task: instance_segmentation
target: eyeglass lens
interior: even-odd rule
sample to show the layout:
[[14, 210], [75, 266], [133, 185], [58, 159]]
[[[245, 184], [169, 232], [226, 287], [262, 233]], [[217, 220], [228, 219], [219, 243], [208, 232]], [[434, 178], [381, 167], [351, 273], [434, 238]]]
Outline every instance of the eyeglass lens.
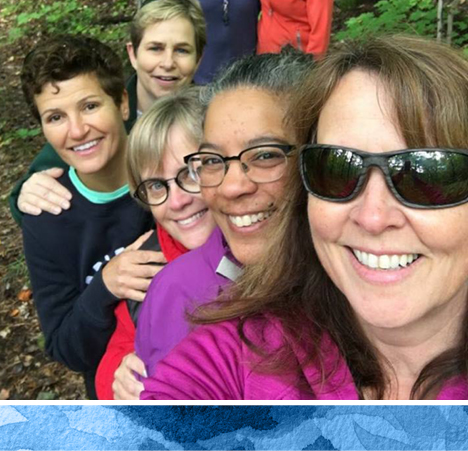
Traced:
[[[413, 150], [388, 157], [387, 163], [388, 171], [394, 190], [409, 204], [421, 206], [441, 206], [461, 202], [468, 197], [468, 155], [461, 153], [439, 150]], [[320, 196], [331, 200], [350, 199], [358, 195], [355, 191], [360, 183], [360, 178], [365, 176], [363, 158], [352, 150], [339, 148], [321, 148], [317, 146], [309, 150], [304, 150], [302, 162], [306, 185], [314, 193]]]
[[[275, 181], [280, 179], [284, 174], [287, 163], [287, 158], [285, 153], [281, 148], [271, 147], [259, 147], [243, 151], [240, 155], [240, 161], [242, 169], [250, 180], [256, 183], [266, 183]], [[223, 180], [231, 162], [224, 160], [219, 154], [201, 152], [194, 158], [190, 160], [195, 177], [200, 185], [204, 187], [211, 187], [220, 185]]]
[[190, 176], [188, 168], [184, 168], [178, 172], [177, 176], [173, 179], [164, 180], [155, 178], [146, 180], [141, 183], [137, 192], [137, 195], [141, 201], [150, 205], [158, 205], [164, 203], [167, 199], [169, 195], [169, 182], [173, 181], [183, 190], [190, 193], [199, 193], [200, 190], [198, 184]]

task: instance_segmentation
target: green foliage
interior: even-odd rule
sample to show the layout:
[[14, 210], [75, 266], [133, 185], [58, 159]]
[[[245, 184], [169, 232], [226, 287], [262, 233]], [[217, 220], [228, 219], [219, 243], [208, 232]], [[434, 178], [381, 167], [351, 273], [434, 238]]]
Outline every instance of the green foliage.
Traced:
[[435, 36], [437, 27], [436, 20], [437, 15], [436, 8], [432, 0], [381, 0], [374, 5], [378, 14], [370, 13], [364, 13], [356, 17], [350, 18], [346, 23], [346, 29], [336, 34], [336, 38], [339, 40], [350, 38], [357, 38], [373, 34], [379, 34], [403, 32], [421, 35], [426, 35]]
[[362, 2], [362, 0], [336, 0], [335, 2], [336, 4], [341, 10], [346, 11], [351, 11], [357, 8]]
[[103, 11], [105, 4], [102, 9], [99, 5], [91, 7], [78, 0], [52, 1], [19, 0], [15, 3], [10, 3], [0, 10], [0, 18], [4, 18], [13, 24], [8, 35], [8, 41], [13, 42], [25, 38], [35, 39], [36, 36], [66, 33], [75, 34], [87, 34], [110, 44], [116, 43], [115, 48], [123, 55], [123, 44], [128, 36], [128, 23], [103, 24], [101, 19], [104, 14], [108, 18], [124, 15], [130, 16], [134, 12], [129, 10], [129, 2], [125, 0], [115, 0], [112, 4], [112, 11]]
[[[424, 36], [436, 37], [437, 31], [437, 4], [432, 0], [380, 0], [375, 5], [376, 13], [364, 13], [356, 17], [349, 18], [346, 24], [346, 29], [337, 33], [334, 38], [338, 40], [343, 40], [351, 38], [360, 38], [371, 35], [380, 34], [408, 33]], [[468, 24], [459, 15], [455, 14], [454, 21], [454, 30], [452, 38], [452, 43], [459, 46], [464, 46], [468, 45]], [[447, 11], [445, 11], [444, 20], [446, 17]]]

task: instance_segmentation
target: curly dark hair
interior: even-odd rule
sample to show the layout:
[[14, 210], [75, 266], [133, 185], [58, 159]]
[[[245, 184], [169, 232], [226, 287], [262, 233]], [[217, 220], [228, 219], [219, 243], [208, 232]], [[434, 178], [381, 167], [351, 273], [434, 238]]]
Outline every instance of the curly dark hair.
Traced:
[[35, 96], [40, 94], [44, 86], [49, 83], [54, 84], [58, 82], [68, 80], [83, 74], [95, 74], [103, 90], [112, 97], [116, 105], [120, 106], [125, 88], [125, 84], [122, 63], [118, 55], [108, 46], [93, 38], [81, 36], [65, 35], [58, 35], [39, 43], [25, 58], [21, 73], [21, 83], [25, 99], [34, 117], [40, 121], [40, 116], [35, 101]]

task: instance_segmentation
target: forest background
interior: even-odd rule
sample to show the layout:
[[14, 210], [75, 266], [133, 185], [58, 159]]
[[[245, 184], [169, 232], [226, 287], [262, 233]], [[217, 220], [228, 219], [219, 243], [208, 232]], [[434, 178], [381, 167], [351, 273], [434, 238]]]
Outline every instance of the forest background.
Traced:
[[[11, 217], [8, 205], [8, 197], [14, 183], [20, 178], [44, 143], [40, 127], [30, 114], [22, 98], [19, 77], [23, 57], [40, 38], [59, 33], [79, 33], [92, 35], [111, 45], [127, 61], [124, 49], [128, 34], [128, 24], [137, 8], [138, 0], [68, 0], [64, 1], [44, 0], [0, 0], [0, 254], [0, 400], [75, 400], [86, 399], [81, 376], [52, 361], [44, 352], [44, 343], [35, 310], [22, 249], [21, 231]], [[468, 0], [335, 0], [332, 42], [371, 34], [403, 32], [433, 37], [462, 49], [468, 57]], [[132, 70], [127, 62], [128, 74]]]

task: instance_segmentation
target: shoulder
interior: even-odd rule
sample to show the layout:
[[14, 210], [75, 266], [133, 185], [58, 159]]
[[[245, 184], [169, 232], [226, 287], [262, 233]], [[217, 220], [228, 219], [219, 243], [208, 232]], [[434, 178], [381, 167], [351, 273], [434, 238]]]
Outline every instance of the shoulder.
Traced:
[[219, 276], [216, 273], [216, 268], [225, 252], [222, 241], [222, 236], [220, 231], [216, 229], [205, 244], [200, 247], [180, 256], [170, 263], [154, 278], [148, 291], [147, 297], [151, 297], [153, 293], [156, 289], [160, 295], [162, 287], [174, 286], [177, 289], [190, 294], [197, 295], [207, 287], [216, 286], [222, 283]]

